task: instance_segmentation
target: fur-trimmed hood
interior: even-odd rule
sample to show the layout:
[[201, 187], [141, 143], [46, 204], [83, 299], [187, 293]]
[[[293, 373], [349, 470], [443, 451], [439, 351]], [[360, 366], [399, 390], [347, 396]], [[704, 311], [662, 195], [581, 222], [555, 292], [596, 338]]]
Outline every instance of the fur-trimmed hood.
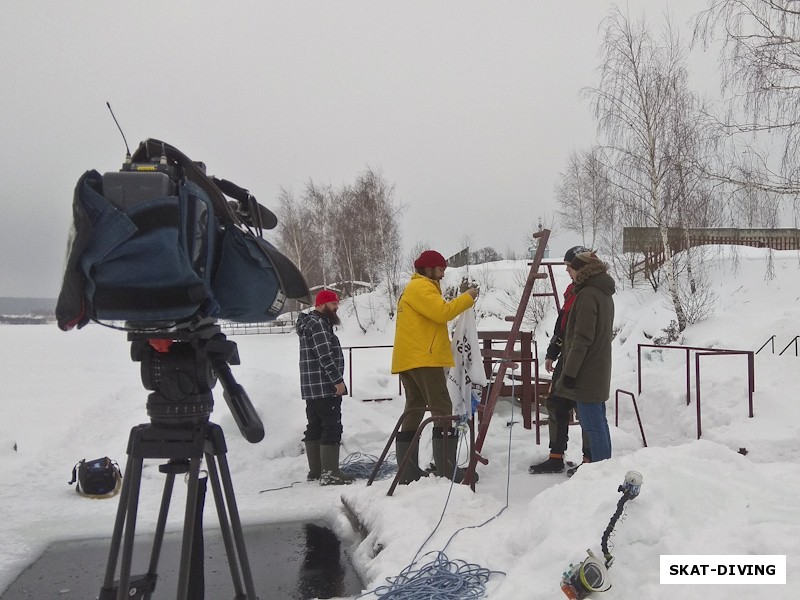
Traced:
[[575, 279], [576, 291], [579, 291], [581, 287], [590, 286], [595, 287], [611, 297], [615, 292], [615, 283], [612, 277], [608, 273], [608, 265], [595, 257], [594, 259], [577, 271]]

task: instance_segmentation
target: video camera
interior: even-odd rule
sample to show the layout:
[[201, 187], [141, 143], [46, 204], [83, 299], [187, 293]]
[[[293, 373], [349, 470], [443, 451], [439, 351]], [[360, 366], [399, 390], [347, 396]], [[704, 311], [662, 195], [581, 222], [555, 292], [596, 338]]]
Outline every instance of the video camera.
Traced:
[[228, 365], [240, 363], [236, 344], [227, 340], [216, 323], [217, 319], [244, 322], [270, 321], [280, 313], [288, 297], [310, 305], [311, 299], [307, 283], [295, 265], [262, 237], [263, 230], [276, 227], [278, 219], [246, 190], [226, 180], [207, 176], [204, 163], [194, 162], [177, 149], [159, 140], [147, 139], [126, 159], [120, 172], [87, 171], [77, 182], [73, 203], [73, 221], [63, 282], [56, 309], [57, 325], [64, 331], [85, 326], [90, 320], [128, 331], [132, 359], [141, 363], [142, 382], [149, 391], [147, 411], [153, 425], [187, 429], [207, 422], [213, 408], [212, 387], [220, 379], [229, 408], [243, 436], [253, 444], [264, 437], [264, 428], [245, 391], [234, 379]]
[[147, 139], [125, 161], [120, 172], [87, 171], [78, 181], [73, 199], [73, 221], [63, 282], [55, 311], [60, 329], [82, 328], [89, 320], [124, 323], [122, 328], [135, 331], [168, 331], [175, 328], [191, 329], [217, 319], [244, 322], [272, 321], [281, 311], [288, 297], [310, 305], [311, 297], [306, 281], [295, 265], [263, 237], [263, 230], [276, 227], [278, 219], [246, 190], [229, 181], [206, 175], [205, 164], [193, 161], [173, 146], [154, 139]]

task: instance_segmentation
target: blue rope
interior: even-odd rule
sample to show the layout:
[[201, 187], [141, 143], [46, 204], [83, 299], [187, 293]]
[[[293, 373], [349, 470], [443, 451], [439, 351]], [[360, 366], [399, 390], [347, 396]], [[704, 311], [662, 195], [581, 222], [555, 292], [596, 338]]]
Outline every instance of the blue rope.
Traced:
[[486, 584], [493, 572], [476, 564], [458, 560], [449, 560], [442, 551], [425, 554], [435, 554], [435, 558], [430, 562], [417, 569], [413, 568], [413, 563], [404, 569], [397, 577], [386, 578], [390, 585], [377, 587], [373, 592], [377, 597], [392, 600], [458, 600], [484, 597], [486, 592]]
[[[445, 504], [437, 524], [414, 556], [410, 565], [404, 568], [398, 576], [386, 578], [389, 585], [380, 586], [357, 597], [362, 598], [373, 594], [378, 598], [389, 600], [459, 600], [485, 597], [487, 582], [492, 574], [506, 575], [501, 571], [492, 571], [474, 563], [468, 563], [460, 559], [450, 560], [443, 552], [457, 534], [466, 529], [480, 528], [500, 516], [509, 505], [513, 416], [514, 406], [512, 401], [511, 425], [509, 431], [507, 470], [506, 497], [505, 506], [496, 514], [479, 525], [465, 526], [455, 531], [442, 550], [426, 553], [424, 557], [434, 553], [436, 558], [415, 570], [417, 556], [432, 537], [442, 523], [451, 495], [454, 483], [451, 479]], [[464, 436], [460, 436], [459, 449], [464, 442]], [[515, 384], [512, 381], [512, 395]]]

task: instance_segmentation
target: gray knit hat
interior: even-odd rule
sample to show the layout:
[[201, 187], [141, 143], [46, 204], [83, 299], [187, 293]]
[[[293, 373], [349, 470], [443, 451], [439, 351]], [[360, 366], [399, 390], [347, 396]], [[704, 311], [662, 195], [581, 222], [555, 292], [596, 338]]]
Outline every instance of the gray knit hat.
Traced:
[[599, 259], [593, 251], [585, 250], [584, 252], [580, 252], [575, 255], [569, 263], [569, 266], [576, 271], [578, 271], [590, 263], [599, 261]]
[[582, 252], [588, 251], [588, 249], [582, 245], [574, 246], [567, 250], [564, 256], [564, 263], [570, 264], [576, 255]]

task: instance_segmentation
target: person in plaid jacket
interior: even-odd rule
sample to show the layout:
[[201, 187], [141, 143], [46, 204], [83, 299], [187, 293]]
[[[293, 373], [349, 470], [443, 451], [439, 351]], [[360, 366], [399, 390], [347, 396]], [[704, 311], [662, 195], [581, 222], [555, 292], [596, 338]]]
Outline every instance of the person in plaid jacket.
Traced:
[[316, 295], [314, 311], [299, 315], [295, 329], [300, 339], [300, 367], [301, 395], [306, 405], [307, 425], [303, 439], [309, 466], [307, 480], [319, 480], [321, 485], [338, 485], [352, 482], [353, 478], [339, 470], [339, 454], [342, 432], [341, 408], [342, 398], [347, 392], [343, 378], [344, 370], [344, 357], [338, 337], [334, 334], [334, 326], [340, 323], [337, 313], [339, 302], [337, 294], [330, 290], [323, 289]]

